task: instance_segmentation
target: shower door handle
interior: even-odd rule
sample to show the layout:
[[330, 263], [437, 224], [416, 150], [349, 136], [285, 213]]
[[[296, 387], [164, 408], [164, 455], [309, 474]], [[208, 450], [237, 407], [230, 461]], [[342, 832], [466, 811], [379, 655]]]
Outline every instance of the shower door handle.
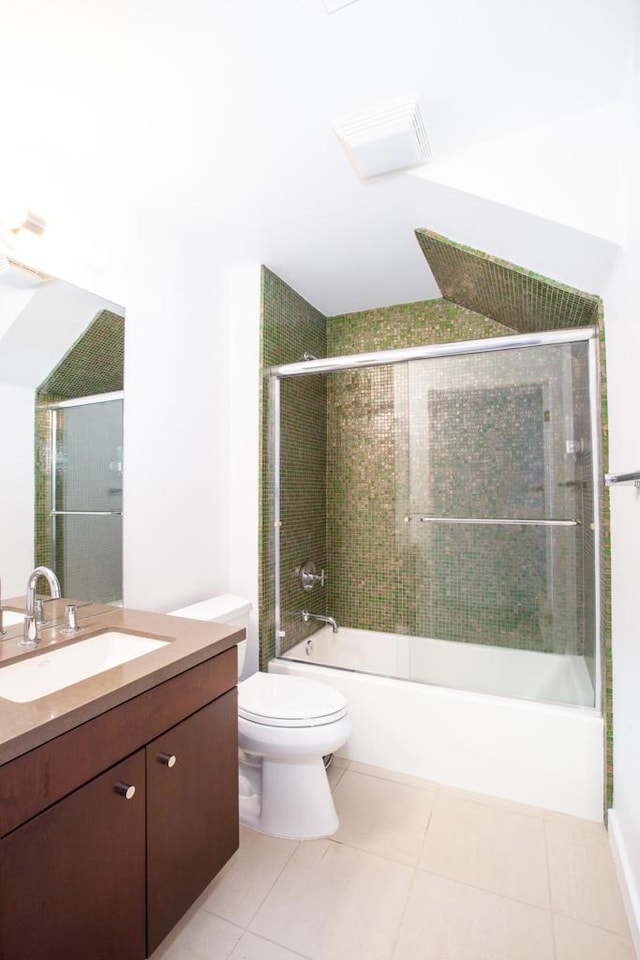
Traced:
[[[566, 527], [581, 526], [581, 521], [577, 519], [567, 519], [495, 518], [451, 517], [440, 517], [425, 515], [416, 515], [420, 523], [459, 524], [490, 525], [516, 525], [552, 527]], [[405, 522], [411, 522], [411, 516], [404, 516]]]
[[59, 516], [122, 516], [124, 511], [84, 511], [62, 510], [52, 510], [49, 515], [52, 517]]

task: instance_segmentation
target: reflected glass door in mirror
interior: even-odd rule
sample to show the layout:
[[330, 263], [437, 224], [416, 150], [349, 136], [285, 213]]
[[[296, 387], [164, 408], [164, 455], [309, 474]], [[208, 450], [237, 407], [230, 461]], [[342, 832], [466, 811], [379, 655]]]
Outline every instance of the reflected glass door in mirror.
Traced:
[[[30, 276], [17, 264], [0, 265], [0, 397], [18, 395], [35, 410], [35, 442], [25, 443], [16, 469], [35, 479], [32, 491], [0, 497], [0, 530], [18, 542], [33, 543], [33, 555], [13, 559], [14, 550], [3, 551], [0, 573], [10, 587], [6, 594], [22, 594], [29, 570], [38, 563], [49, 566], [58, 574], [64, 594], [82, 600], [116, 603], [122, 601], [122, 521], [123, 465], [122, 433], [124, 346], [124, 312], [121, 307], [62, 281], [40, 276], [30, 277], [29, 297], [16, 298], [12, 293], [17, 277]], [[1, 410], [4, 423], [13, 415], [10, 409]]]

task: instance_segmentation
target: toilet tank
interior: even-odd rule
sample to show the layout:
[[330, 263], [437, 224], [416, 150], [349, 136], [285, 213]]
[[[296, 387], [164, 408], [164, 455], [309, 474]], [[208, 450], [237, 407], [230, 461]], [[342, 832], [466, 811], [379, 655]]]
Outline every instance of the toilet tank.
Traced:
[[[169, 615], [198, 620], [228, 624], [232, 626], [240, 626], [248, 630], [251, 607], [250, 601], [240, 596], [232, 594], [224, 594], [201, 601], [170, 612]], [[245, 659], [247, 643], [246, 639], [238, 644], [238, 678], [241, 675]]]

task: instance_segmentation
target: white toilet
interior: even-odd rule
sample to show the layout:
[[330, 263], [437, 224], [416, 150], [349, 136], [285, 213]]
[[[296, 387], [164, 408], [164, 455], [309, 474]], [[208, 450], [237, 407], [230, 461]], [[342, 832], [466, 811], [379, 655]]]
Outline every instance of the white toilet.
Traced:
[[[322, 757], [337, 751], [350, 736], [352, 728], [346, 700], [340, 692], [325, 683], [284, 675], [256, 673], [238, 685], [240, 769], [239, 789], [240, 819], [243, 824], [266, 834], [297, 839], [329, 836], [337, 830], [338, 820]], [[248, 627], [251, 604], [246, 600], [230, 593], [174, 611], [171, 615]], [[238, 677], [242, 672], [246, 648], [245, 640], [238, 645]]]

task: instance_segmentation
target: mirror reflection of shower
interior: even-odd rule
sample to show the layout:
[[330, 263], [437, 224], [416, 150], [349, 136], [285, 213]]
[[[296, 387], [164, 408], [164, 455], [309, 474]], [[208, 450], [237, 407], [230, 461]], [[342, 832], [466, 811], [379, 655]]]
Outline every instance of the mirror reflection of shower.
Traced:
[[55, 569], [65, 596], [106, 603], [122, 601], [123, 394], [119, 392], [47, 405], [50, 427], [51, 499], [50, 522], [51, 552]]
[[36, 395], [35, 536], [35, 562], [51, 567], [59, 578], [64, 596], [79, 600], [118, 604], [122, 602], [123, 446], [123, 400], [124, 317], [103, 309], [94, 319], [86, 331], [74, 344], [39, 388]]

